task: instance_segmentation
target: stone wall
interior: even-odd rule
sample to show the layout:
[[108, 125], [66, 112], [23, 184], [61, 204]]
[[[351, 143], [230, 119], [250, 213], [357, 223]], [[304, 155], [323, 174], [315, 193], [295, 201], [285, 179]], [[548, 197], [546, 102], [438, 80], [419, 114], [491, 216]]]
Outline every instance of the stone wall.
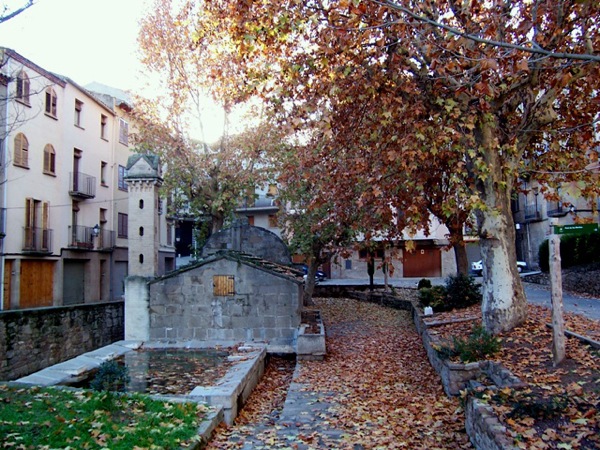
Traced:
[[251, 226], [246, 223], [240, 222], [236, 222], [233, 227], [222, 230], [210, 236], [202, 251], [202, 256], [205, 257], [223, 250], [232, 250], [241, 252], [283, 265], [291, 265], [291, 256], [288, 248], [279, 236], [263, 228]]
[[[194, 341], [207, 341], [229, 345], [241, 342], [264, 341], [270, 346], [293, 346], [300, 321], [300, 308], [302, 296], [302, 282], [238, 261], [222, 258], [151, 282], [149, 302], [150, 320], [149, 338], [153, 340]], [[234, 293], [230, 295], [214, 295], [214, 276], [233, 276]]]
[[74, 357], [81, 354], [123, 339], [124, 328], [123, 311], [123, 301], [32, 309], [0, 311], [0, 380], [13, 380]]

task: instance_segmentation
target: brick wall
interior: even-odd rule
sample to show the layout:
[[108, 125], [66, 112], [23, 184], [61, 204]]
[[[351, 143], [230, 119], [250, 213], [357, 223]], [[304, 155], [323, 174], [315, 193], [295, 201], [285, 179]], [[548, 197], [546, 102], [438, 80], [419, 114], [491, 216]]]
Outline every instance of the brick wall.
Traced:
[[0, 380], [14, 380], [55, 364], [122, 339], [124, 334], [123, 301], [114, 302], [43, 308], [5, 311], [0, 312]]

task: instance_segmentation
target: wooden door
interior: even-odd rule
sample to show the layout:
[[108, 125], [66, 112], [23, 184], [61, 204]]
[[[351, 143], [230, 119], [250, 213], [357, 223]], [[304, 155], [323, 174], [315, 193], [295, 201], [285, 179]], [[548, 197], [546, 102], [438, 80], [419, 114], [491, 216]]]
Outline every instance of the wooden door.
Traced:
[[13, 260], [5, 260], [4, 272], [3, 305], [3, 310], [6, 310], [10, 309], [11, 301], [11, 285], [13, 265]]
[[42, 260], [22, 260], [20, 266], [20, 289], [19, 308], [25, 308], [53, 306], [53, 284], [55, 262]]
[[411, 253], [404, 250], [403, 265], [403, 276], [407, 278], [412, 277], [441, 277], [441, 253], [440, 249], [432, 247], [426, 248], [417, 248], [415, 252]]

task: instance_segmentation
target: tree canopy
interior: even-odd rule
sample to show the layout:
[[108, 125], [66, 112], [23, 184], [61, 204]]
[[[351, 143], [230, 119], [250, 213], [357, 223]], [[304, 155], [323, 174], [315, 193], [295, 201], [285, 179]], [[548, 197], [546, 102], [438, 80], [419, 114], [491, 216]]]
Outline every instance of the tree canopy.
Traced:
[[[570, 179], [590, 180], [585, 153], [597, 146], [594, 125], [597, 119], [600, 72], [598, 61], [600, 3], [580, 0], [449, 1], [371, 0], [284, 0], [280, 2], [233, 0], [204, 1], [194, 24], [202, 37], [207, 35], [206, 24], [213, 24], [228, 48], [226, 71], [212, 73], [215, 78], [240, 92], [239, 98], [252, 94], [264, 97], [281, 127], [318, 136], [320, 144], [302, 156], [300, 167], [318, 165], [329, 178], [330, 214], [343, 218], [349, 204], [371, 207], [371, 213], [361, 216], [361, 227], [390, 231], [405, 227], [426, 227], [434, 205], [430, 194], [448, 182], [448, 196], [441, 200], [441, 215], [462, 214], [461, 210], [475, 210], [483, 260], [483, 315], [485, 327], [496, 334], [524, 321], [527, 305], [515, 264], [515, 233], [510, 204], [519, 176], [528, 171], [546, 185]], [[598, 188], [597, 183], [585, 183], [584, 194], [591, 195]], [[360, 195], [347, 185], [363, 187]], [[200, 55], [204, 49], [193, 46], [190, 50]]]

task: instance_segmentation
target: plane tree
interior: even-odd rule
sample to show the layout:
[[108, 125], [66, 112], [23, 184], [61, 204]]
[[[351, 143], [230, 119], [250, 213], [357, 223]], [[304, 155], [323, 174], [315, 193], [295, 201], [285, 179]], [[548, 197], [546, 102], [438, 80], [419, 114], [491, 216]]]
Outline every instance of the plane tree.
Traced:
[[[587, 177], [585, 152], [595, 146], [594, 123], [598, 108], [599, 60], [599, 3], [574, 0], [528, 1], [478, 1], [340, 0], [335, 2], [290, 0], [275, 3], [213, 0], [206, 3], [205, 16], [228, 18], [229, 34], [238, 51], [240, 67], [252, 60], [251, 70], [237, 72], [244, 80], [262, 79], [261, 92], [287, 120], [301, 124], [303, 119], [318, 117], [320, 130], [328, 137], [319, 154], [310, 154], [310, 158], [322, 159], [328, 154], [346, 152], [348, 169], [344, 179], [368, 180], [374, 193], [382, 192], [380, 206], [390, 203], [381, 179], [411, 179], [429, 167], [421, 162], [428, 156], [423, 147], [453, 152], [451, 173], [459, 177], [469, 206], [475, 210], [483, 260], [483, 320], [487, 329], [497, 334], [525, 321], [526, 301], [515, 263], [515, 233], [510, 204], [518, 175], [526, 169], [543, 177], [549, 173], [570, 179]], [[422, 209], [412, 203], [413, 189], [397, 190], [397, 199], [409, 221], [425, 223]], [[394, 168], [383, 177], [371, 171], [370, 161], [377, 161], [387, 169]], [[361, 114], [361, 107], [377, 102], [379, 113]], [[344, 200], [343, 184], [333, 183], [330, 190]], [[260, 73], [255, 62], [264, 61], [267, 54], [269, 62]], [[381, 124], [385, 120], [393, 130], [383, 134]]]
[[[169, 206], [173, 215], [185, 215], [194, 219], [210, 218], [212, 232], [218, 231], [232, 217], [242, 198], [269, 179], [269, 160], [264, 156], [270, 145], [277, 145], [281, 140], [277, 129], [262, 125], [260, 120], [254, 120], [244, 134], [230, 126], [230, 117], [237, 105], [249, 99], [238, 84], [227, 38], [215, 24], [208, 20], [197, 22], [198, 2], [187, 1], [155, 0], [153, 9], [141, 20], [138, 40], [141, 58], [157, 94], [150, 99], [139, 96], [135, 101], [134, 114], [140, 126], [135, 137], [139, 150], [157, 153], [165, 164], [163, 191], [171, 199]], [[223, 108], [222, 122], [223, 134], [216, 142], [207, 142], [207, 126], [218, 126], [214, 109], [207, 100], [211, 99]], [[255, 117], [260, 117], [262, 112], [249, 108]]]

